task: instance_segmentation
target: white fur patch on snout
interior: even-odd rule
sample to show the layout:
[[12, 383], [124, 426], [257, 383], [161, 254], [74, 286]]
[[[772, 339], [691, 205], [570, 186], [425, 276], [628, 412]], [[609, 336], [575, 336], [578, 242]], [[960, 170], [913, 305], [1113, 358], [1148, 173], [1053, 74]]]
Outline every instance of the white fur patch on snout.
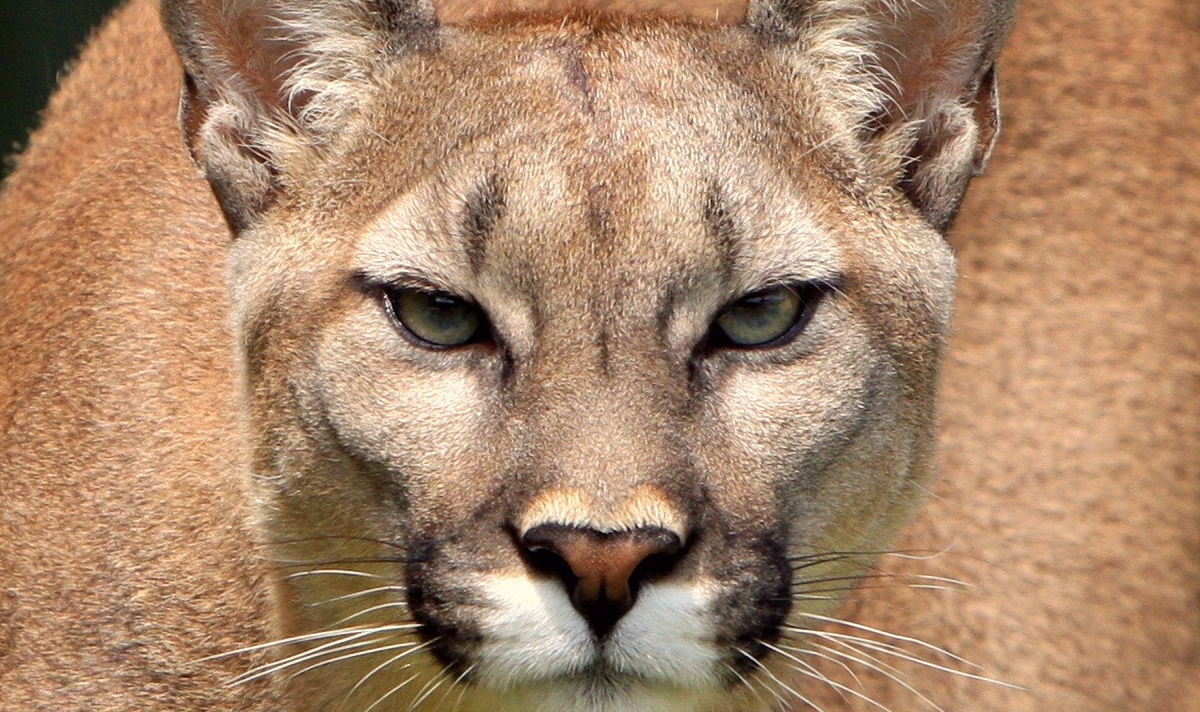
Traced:
[[482, 578], [479, 590], [485, 601], [478, 623], [484, 639], [473, 662], [477, 681], [486, 686], [505, 689], [546, 682], [577, 676], [596, 666], [641, 680], [647, 684], [691, 688], [719, 685], [719, 651], [715, 648], [711, 608], [713, 596], [704, 586], [693, 584], [647, 584], [640, 592], [633, 608], [617, 623], [609, 638], [598, 643], [582, 616], [572, 607], [566, 590], [559, 581], [539, 581], [523, 575], [495, 575]]
[[480, 587], [487, 606], [479, 621], [483, 636], [476, 667], [477, 679], [483, 684], [503, 688], [575, 674], [595, 664], [599, 655], [586, 622], [574, 609], [562, 585], [555, 581], [536, 581], [525, 576], [497, 576], [485, 576]]
[[648, 584], [642, 588], [633, 607], [617, 624], [604, 648], [604, 659], [614, 669], [646, 678], [667, 681], [675, 685], [687, 687], [703, 687], [719, 684], [717, 668], [718, 653], [713, 643], [715, 637], [711, 609], [714, 596], [705, 587], [695, 584]]

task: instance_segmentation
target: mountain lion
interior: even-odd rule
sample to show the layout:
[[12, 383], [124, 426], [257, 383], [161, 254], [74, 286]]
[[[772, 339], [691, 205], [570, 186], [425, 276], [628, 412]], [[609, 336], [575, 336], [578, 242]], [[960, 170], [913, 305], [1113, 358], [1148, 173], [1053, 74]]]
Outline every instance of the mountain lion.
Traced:
[[[99, 33], [63, 86], [0, 199], [0, 336], [7, 356], [0, 383], [0, 705], [3, 709], [573, 712], [733, 712], [780, 709], [1041, 709], [1035, 659], [972, 659], [1009, 613], [980, 611], [951, 571], [973, 569], [953, 541], [971, 533], [924, 518], [898, 544], [895, 537], [934, 485], [937, 385], [949, 332], [957, 264], [944, 234], [998, 136], [997, 54], [1014, 18], [1011, 0], [856, 0], [497, 4], [411, 0], [132, 0]], [[995, 401], [955, 401], [947, 400], [956, 423]], [[986, 510], [1001, 518], [1003, 498], [991, 492]]]

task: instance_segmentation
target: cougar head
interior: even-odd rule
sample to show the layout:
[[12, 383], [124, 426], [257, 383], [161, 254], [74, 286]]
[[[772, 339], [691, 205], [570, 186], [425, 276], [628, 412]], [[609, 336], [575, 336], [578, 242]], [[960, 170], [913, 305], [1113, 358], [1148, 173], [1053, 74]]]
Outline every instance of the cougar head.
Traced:
[[187, 141], [235, 231], [230, 270], [263, 535], [281, 567], [276, 586], [282, 654], [278, 662], [249, 674], [286, 678], [300, 710], [353, 701], [356, 709], [577, 710], [581, 712], [763, 708], [748, 682], [780, 665], [779, 645], [832, 609], [850, 581], [909, 516], [931, 471], [936, 379], [951, 307], [955, 263], [941, 233], [987, 154], [997, 124], [992, 64], [1012, 11], [1008, 2], [759, 0], [718, 22], [613, 12], [440, 13], [420, 0], [235, 1], [166, 0], [165, 17], [188, 72], [180, 116]]

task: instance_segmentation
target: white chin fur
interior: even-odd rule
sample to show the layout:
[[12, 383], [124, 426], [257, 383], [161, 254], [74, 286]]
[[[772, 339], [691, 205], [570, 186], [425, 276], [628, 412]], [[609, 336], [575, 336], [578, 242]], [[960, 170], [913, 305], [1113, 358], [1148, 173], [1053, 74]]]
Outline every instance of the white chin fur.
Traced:
[[711, 693], [691, 689], [635, 686], [621, 690], [601, 690], [579, 682], [571, 683], [537, 685], [503, 693], [477, 693], [470, 712], [711, 712]]
[[[640, 591], [635, 605], [618, 623], [603, 646], [598, 646], [587, 624], [571, 604], [563, 585], [555, 581], [537, 581], [522, 575], [486, 577], [479, 585], [487, 600], [479, 621], [484, 640], [473, 658], [475, 684], [525, 698], [521, 688], [527, 688], [529, 709], [619, 712], [626, 710], [670, 710], [697, 709], [679, 706], [682, 688], [695, 691], [720, 685], [718, 654], [712, 643], [711, 594], [699, 585], [649, 584]], [[619, 694], [590, 673], [599, 665], [609, 673], [629, 677]], [[674, 689], [659, 704], [656, 688]]]

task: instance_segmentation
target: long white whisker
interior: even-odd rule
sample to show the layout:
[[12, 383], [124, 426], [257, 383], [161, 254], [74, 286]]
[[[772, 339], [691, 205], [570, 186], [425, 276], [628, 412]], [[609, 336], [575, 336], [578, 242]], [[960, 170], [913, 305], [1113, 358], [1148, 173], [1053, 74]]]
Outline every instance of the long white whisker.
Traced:
[[979, 666], [949, 651], [919, 639], [888, 632], [862, 624], [822, 615], [797, 610], [796, 615], [807, 618], [867, 632], [886, 638], [903, 642], [910, 643], [945, 656], [967, 665], [978, 669]]
[[370, 645], [370, 641], [360, 641], [353, 642], [338, 642], [331, 646], [323, 646], [319, 649], [297, 653], [285, 658], [254, 667], [227, 681], [225, 685], [231, 687], [245, 684], [281, 671], [298, 666], [327, 655], [335, 655], [348, 650], [354, 650]]
[[856, 635], [818, 629], [789, 627], [784, 628], [789, 632], [816, 637], [831, 641], [837, 641], [844, 646], [840, 641], [860, 642], [865, 641], [874, 645], [877, 651], [889, 651], [901, 654], [914, 655], [911, 651], [893, 644]]
[[[753, 662], [766, 675], [786, 692], [818, 712], [825, 712], [821, 707], [798, 692], [781, 680], [759, 660], [741, 649], [736, 650], [745, 656]], [[781, 701], [786, 708], [786, 703]]]
[[472, 673], [476, 666], [472, 664], [456, 679], [454, 684], [460, 688], [460, 692], [453, 708], [452, 712], [457, 712], [461, 707], [465, 698], [465, 694], [469, 688], [462, 682]]
[[388, 592], [398, 592], [403, 593], [407, 591], [407, 586], [391, 585], [387, 585], [368, 589], [335, 597], [318, 602], [310, 604], [312, 607], [327, 605], [352, 600], [369, 596], [374, 594]]
[[[967, 679], [971, 679], [1018, 690], [1024, 690], [1021, 686], [985, 676], [968, 672], [932, 662], [916, 656], [911, 653], [897, 649], [893, 646], [860, 637], [837, 634], [826, 631], [821, 631], [818, 636], [841, 639], [856, 647], [865, 648], [919, 665]], [[976, 668], [980, 667], [975, 664], [965, 661], [955, 656], [950, 656]]]
[[900, 575], [896, 575], [898, 578], [913, 579], [943, 584], [947, 586], [952, 590], [961, 589], [969, 589], [973, 587], [971, 583], [963, 580], [949, 577], [925, 574], [904, 574]]
[[415, 624], [411, 625], [406, 624], [402, 626], [379, 626], [373, 627], [355, 626], [350, 628], [338, 630], [329, 630], [299, 635], [269, 642], [245, 647], [195, 660], [190, 664], [197, 664], [251, 653], [281, 646], [296, 644], [337, 637], [351, 636], [363, 632], [383, 631], [401, 628], [420, 627]]
[[[893, 582], [913, 588], [928, 587], [938, 587], [944, 590], [960, 590], [972, 587], [969, 583], [957, 579], [941, 576], [917, 574], [901, 574], [876, 572], [872, 573], [853, 574], [842, 576], [805, 579], [797, 579], [792, 586], [799, 588], [844, 582], [881, 581]], [[910, 581], [924, 582], [926, 583], [910, 583]]]
[[816, 647], [830, 655], [846, 659], [861, 665], [884, 676], [921, 700], [938, 712], [944, 712], [941, 707], [913, 686], [900, 677], [900, 672], [891, 666], [883, 663], [868, 654], [851, 647], [853, 654], [838, 650], [816, 643]]
[[871, 650], [859, 648], [842, 639], [825, 636], [817, 639], [825, 641], [824, 643], [814, 643], [814, 644], [832, 652], [834, 650], [828, 645], [833, 645], [849, 653], [845, 657], [852, 655], [862, 657], [883, 669], [898, 675], [904, 674], [899, 667], [891, 662], [882, 659], [877, 655], [873, 654]]
[[[287, 679], [290, 680], [315, 669], [347, 660], [368, 656], [375, 655], [394, 650], [411, 648], [420, 644], [416, 642], [408, 641], [402, 643], [398, 643], [345, 654], [329, 659], [317, 662], [289, 675]], [[380, 641], [366, 641], [366, 646]]]
[[725, 666], [742, 684], [746, 688], [761, 702], [764, 701], [759, 692], [746, 677], [741, 674], [734, 666], [725, 662]]
[[284, 579], [291, 579], [325, 575], [331, 576], [336, 575], [351, 577], [365, 578], [388, 581], [393, 581], [390, 577], [359, 571], [336, 569], [317, 569], [313, 570], [295, 572], [285, 575]]
[[429, 646], [439, 639], [435, 638], [397, 655], [380, 664], [365, 674], [347, 693], [343, 699], [343, 704], [347, 701], [364, 685], [374, 676], [387, 667]]
[[436, 675], [418, 692], [418, 697], [409, 705], [409, 711], [414, 712], [422, 704], [442, 685], [450, 678], [444, 669]]
[[849, 694], [868, 703], [872, 706], [885, 712], [892, 712], [889, 708], [859, 691], [833, 680], [822, 674], [810, 665], [783, 649], [776, 647], [764, 642], [767, 647], [788, 659], [804, 667], [802, 668], [794, 668], [796, 672], [818, 680], [832, 687], [844, 698], [845, 694]]
[[371, 712], [377, 707], [390, 697], [419, 677], [420, 672], [414, 674], [385, 693], [362, 712]]
[[893, 557], [905, 560], [920, 561], [930, 561], [944, 556], [960, 543], [957, 539], [942, 549], [919, 553], [919, 552], [911, 550], [901, 550], [885, 552], [881, 555]]
[[308, 662], [326, 655], [336, 654], [370, 645], [375, 641], [361, 639], [381, 635], [389, 637], [395, 633], [378, 633], [369, 631], [341, 640], [333, 641], [311, 649], [301, 651], [285, 658], [252, 668], [231, 680], [226, 684], [230, 686], [240, 685]]
[[365, 616], [377, 611], [397, 608], [408, 609], [408, 603], [401, 601], [393, 601], [377, 605], [358, 611], [343, 618], [335, 622], [334, 625], [343, 625], [351, 621]]
[[[810, 592], [796, 593], [792, 595], [792, 600], [821, 601], [836, 601], [841, 600], [842, 597], [838, 596], [822, 595], [815, 595], [821, 593], [826, 593], [821, 591], [816, 591], [814, 592]], [[854, 589], [841, 589], [847, 591]]]
[[[787, 706], [787, 702], [777, 691], [772, 688], [764, 681], [762, 687], [778, 701], [781, 710]], [[733, 648], [736, 652], [744, 656], [769, 675], [770, 675], [763, 664], [746, 651], [739, 648]], [[770, 678], [775, 678], [772, 674]]]
[[[780, 647], [786, 650], [790, 650], [798, 653], [809, 654], [822, 659], [841, 668], [853, 679], [855, 683], [860, 689], [865, 690], [866, 686], [862, 680], [849, 665], [836, 658], [821, 653], [809, 648], [800, 648], [781, 644]], [[823, 647], [818, 643], [815, 647]]]
[[833, 688], [843, 700], [849, 701], [845, 693], [860, 694], [833, 680], [822, 673], [816, 668], [807, 662], [803, 661], [791, 654], [765, 641], [759, 641], [766, 647], [792, 663], [792, 670], [818, 680]]
[[[869, 650], [888, 655], [895, 658], [904, 659], [904, 656], [917, 657], [914, 653], [898, 646], [881, 641], [874, 640], [860, 636], [822, 630], [798, 629], [791, 632], [796, 632], [840, 645], [860, 653], [865, 653]], [[882, 663], [877, 656], [871, 655], [871, 658]]]

